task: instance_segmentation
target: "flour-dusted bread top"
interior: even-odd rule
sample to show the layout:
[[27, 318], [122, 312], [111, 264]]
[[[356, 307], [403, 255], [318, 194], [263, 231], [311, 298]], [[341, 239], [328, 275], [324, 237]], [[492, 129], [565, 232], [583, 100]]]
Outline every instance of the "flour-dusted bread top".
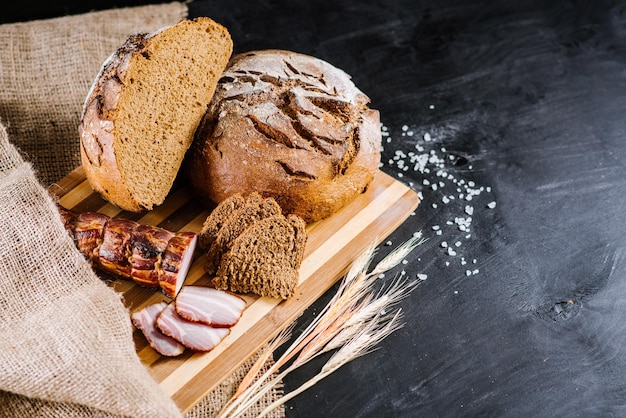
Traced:
[[175, 25], [150, 34], [137, 34], [132, 36], [105, 62], [86, 99], [79, 128], [82, 164], [91, 186], [107, 200], [123, 209], [137, 212], [150, 209], [163, 202], [174, 182], [187, 149], [212, 97], [216, 84], [232, 53], [232, 41], [227, 29], [208, 18], [199, 18], [192, 20], [184, 20]]
[[322, 60], [310, 56], [282, 50], [263, 50], [240, 54], [232, 58], [219, 82], [208, 112], [202, 122], [189, 155], [188, 173], [195, 188], [199, 193], [217, 203], [236, 193], [246, 194], [255, 191], [266, 197], [273, 197], [286, 213], [295, 213], [309, 223], [330, 216], [352, 200], [366, 189], [378, 169], [380, 160], [381, 130], [378, 111], [368, 108], [369, 98], [357, 88], [345, 72]]

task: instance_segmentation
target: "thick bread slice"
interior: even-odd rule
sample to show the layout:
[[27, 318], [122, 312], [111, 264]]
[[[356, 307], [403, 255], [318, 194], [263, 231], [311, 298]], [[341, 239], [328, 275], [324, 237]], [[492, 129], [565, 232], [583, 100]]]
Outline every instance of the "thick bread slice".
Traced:
[[218, 81], [232, 53], [232, 41], [227, 29], [208, 18], [198, 18], [193, 20], [184, 20], [175, 25], [150, 34], [133, 35], [105, 62], [86, 99], [79, 128], [82, 164], [91, 186], [107, 200], [123, 209], [138, 212], [161, 204], [167, 195], [176, 177], [184, 156], [193, 139], [194, 133], [211, 99]]
[[230, 217], [222, 226], [218, 232], [213, 243], [212, 243], [207, 252], [207, 261], [205, 268], [208, 274], [213, 274], [219, 265], [222, 256], [230, 247], [234, 240], [238, 237], [249, 227], [262, 219], [277, 215], [282, 215], [281, 208], [273, 198], [264, 198], [254, 191], [246, 199], [245, 204]]
[[212, 281], [216, 288], [227, 290], [237, 293], [254, 293], [258, 295], [286, 299], [294, 295], [299, 279], [299, 269], [302, 262], [306, 240], [306, 223], [299, 217], [293, 214], [286, 217], [282, 215], [277, 215], [257, 221], [234, 240], [228, 252], [223, 255], [216, 276]]
[[245, 205], [245, 198], [240, 194], [235, 194], [220, 203], [210, 214], [204, 222], [201, 230], [199, 234], [199, 238], [198, 245], [201, 250], [208, 251], [215, 240], [219, 231], [226, 222], [240, 209]]

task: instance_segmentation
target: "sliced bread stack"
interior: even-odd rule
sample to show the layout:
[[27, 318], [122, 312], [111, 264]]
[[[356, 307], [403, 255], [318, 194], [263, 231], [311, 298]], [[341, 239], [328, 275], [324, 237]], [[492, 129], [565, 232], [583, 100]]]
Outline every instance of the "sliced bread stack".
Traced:
[[206, 220], [200, 233], [200, 248], [206, 251], [207, 261], [206, 269], [209, 274], [214, 275], [213, 283], [216, 288], [238, 293], [252, 293], [262, 296], [287, 299], [295, 293], [307, 238], [305, 221], [295, 215], [283, 215], [279, 206], [273, 198], [264, 198], [254, 192], [244, 198], [239, 194], [235, 194], [218, 205]]

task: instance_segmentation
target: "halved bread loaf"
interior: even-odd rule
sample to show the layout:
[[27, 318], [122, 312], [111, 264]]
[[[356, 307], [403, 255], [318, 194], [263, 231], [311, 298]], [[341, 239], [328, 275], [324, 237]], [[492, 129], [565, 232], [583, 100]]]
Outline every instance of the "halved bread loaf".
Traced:
[[79, 128], [82, 164], [91, 186], [107, 200], [123, 209], [138, 212], [161, 204], [167, 195], [176, 177], [184, 156], [193, 139], [194, 133], [210, 102], [217, 82], [232, 53], [232, 41], [227, 29], [207, 17], [184, 21], [151, 34], [139, 34], [132, 36], [105, 62], [86, 99]]

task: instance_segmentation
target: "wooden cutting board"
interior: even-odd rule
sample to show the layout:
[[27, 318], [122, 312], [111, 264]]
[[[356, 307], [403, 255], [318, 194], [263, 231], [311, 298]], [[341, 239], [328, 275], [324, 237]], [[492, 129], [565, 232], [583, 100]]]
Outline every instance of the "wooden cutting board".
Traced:
[[[139, 331], [135, 331], [135, 342], [140, 359], [150, 371], [161, 387], [185, 413], [208, 393], [240, 367], [246, 360], [282, 329], [294, 321], [308, 307], [343, 276], [352, 262], [371, 244], [378, 245], [416, 209], [419, 202], [417, 194], [407, 186], [379, 170], [369, 190], [332, 217], [307, 226], [308, 239], [300, 272], [300, 282], [295, 296], [289, 300], [283, 301], [266, 297], [246, 296], [247, 306], [242, 317], [226, 339], [209, 353], [191, 353], [188, 349], [183, 355], [173, 358], [162, 357], [151, 348]], [[143, 214], [124, 212], [105, 201], [91, 189], [80, 166], [62, 180], [49, 188], [65, 208], [79, 212], [96, 211], [112, 216], [127, 217], [143, 223], [161, 226], [172, 231], [199, 231], [209, 211], [184, 185], [177, 185], [163, 204], [154, 210]], [[169, 299], [159, 292], [143, 288], [127, 280], [111, 280], [110, 285], [123, 295], [124, 302], [131, 312], [153, 303]], [[197, 254], [185, 284], [209, 284], [209, 278], [203, 271], [204, 255]]]

